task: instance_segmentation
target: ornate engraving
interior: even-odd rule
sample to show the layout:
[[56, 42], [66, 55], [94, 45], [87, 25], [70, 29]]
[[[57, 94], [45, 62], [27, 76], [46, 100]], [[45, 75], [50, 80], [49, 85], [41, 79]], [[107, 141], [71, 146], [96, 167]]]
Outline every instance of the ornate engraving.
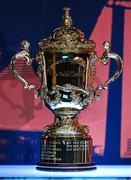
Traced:
[[[101, 58], [98, 58], [97, 53], [95, 50], [95, 43], [91, 40], [86, 40], [83, 33], [78, 29], [73, 26], [72, 18], [69, 14], [70, 8], [64, 8], [64, 13], [62, 21], [62, 26], [54, 30], [47, 39], [42, 39], [38, 45], [39, 49], [35, 59], [38, 63], [37, 73], [41, 84], [39, 88], [35, 84], [30, 84], [20, 75], [15, 67], [16, 61], [22, 58], [26, 59], [26, 64], [28, 65], [32, 64], [33, 59], [31, 57], [29, 50], [30, 43], [24, 40], [21, 44], [22, 50], [14, 55], [11, 61], [11, 69], [15, 77], [21, 81], [26, 89], [34, 88], [37, 92], [37, 97], [40, 97], [42, 101], [48, 108], [52, 110], [55, 115], [55, 122], [45, 128], [43, 136], [41, 140], [41, 161], [40, 166], [52, 165], [52, 164], [60, 167], [60, 161], [62, 166], [70, 166], [78, 168], [78, 164], [85, 166], [92, 166], [92, 138], [90, 137], [88, 127], [78, 124], [77, 116], [81, 110], [91, 103], [94, 99], [98, 99], [97, 90], [104, 90], [108, 88], [109, 83], [117, 79], [121, 73], [123, 65], [121, 57], [117, 54], [111, 52], [111, 46], [108, 41], [104, 42], [104, 52]], [[94, 87], [94, 80], [96, 72], [96, 62], [99, 60], [102, 64], [107, 65], [110, 58], [115, 60], [118, 66], [114, 75], [104, 82], [106, 83]], [[60, 144], [64, 142], [66, 144]]]
[[65, 8], [64, 10], [64, 14], [63, 18], [62, 27], [60, 27], [54, 30], [53, 31], [49, 36], [48, 38], [44, 39], [42, 39], [39, 43], [39, 47], [41, 51], [48, 52], [62, 52], [66, 53], [71, 52], [77, 52], [77, 53], [81, 52], [94, 51], [95, 47], [95, 43], [91, 40], [86, 40], [84, 36], [84, 33], [82, 32], [78, 29], [74, 27], [72, 21], [71, 16], [69, 16], [69, 8]]
[[47, 39], [43, 39], [39, 42], [39, 46], [40, 50], [44, 51], [45, 52], [61, 52], [65, 53], [72, 52], [77, 52], [77, 53], [81, 52], [94, 51], [95, 47], [95, 43], [93, 41], [89, 40], [85, 40], [84, 36], [81, 40], [81, 36], [82, 32], [79, 30], [73, 27], [71, 28], [73, 29], [66, 29], [63, 27], [61, 27], [56, 29], [50, 35]]

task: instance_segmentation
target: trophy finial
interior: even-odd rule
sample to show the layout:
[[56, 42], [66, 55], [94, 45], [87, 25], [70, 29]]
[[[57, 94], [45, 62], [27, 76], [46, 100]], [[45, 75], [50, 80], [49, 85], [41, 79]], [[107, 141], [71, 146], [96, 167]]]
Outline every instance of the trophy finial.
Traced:
[[62, 25], [67, 28], [71, 28], [72, 26], [72, 19], [70, 15], [69, 16], [69, 11], [72, 10], [68, 7], [64, 7], [66, 8], [63, 8], [64, 13], [62, 21]]
[[63, 9], [64, 13], [64, 17], [65, 16], [69, 17], [69, 11], [72, 9], [68, 7], [64, 7]]

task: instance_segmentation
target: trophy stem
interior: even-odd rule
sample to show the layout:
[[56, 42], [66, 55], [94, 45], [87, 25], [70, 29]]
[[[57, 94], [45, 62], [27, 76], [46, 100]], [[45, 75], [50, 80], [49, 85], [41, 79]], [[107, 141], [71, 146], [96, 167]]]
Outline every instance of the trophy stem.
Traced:
[[41, 142], [41, 149], [40, 147], [41, 153], [41, 158], [40, 162], [37, 167], [39, 169], [61, 169], [71, 170], [76, 169], [91, 169], [95, 167], [92, 161], [92, 139], [88, 133], [88, 129], [87, 126], [81, 125], [79, 123], [77, 118], [67, 117], [63, 116], [65, 117], [55, 117], [55, 122], [49, 126], [47, 126], [44, 130], [44, 134], [42, 135]]

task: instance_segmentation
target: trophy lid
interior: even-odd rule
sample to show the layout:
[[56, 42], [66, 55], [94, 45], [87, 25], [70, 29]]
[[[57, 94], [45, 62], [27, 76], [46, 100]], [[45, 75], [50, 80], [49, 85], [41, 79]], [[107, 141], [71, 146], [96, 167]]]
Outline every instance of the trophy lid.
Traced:
[[53, 53], [58, 52], [67, 53], [71, 52], [80, 53], [86, 53], [90, 51], [94, 51], [95, 47], [95, 43], [91, 40], [86, 40], [82, 31], [74, 27], [73, 24], [72, 19], [69, 13], [70, 12], [70, 8], [67, 8], [67, 7], [62, 10], [64, 10], [64, 14], [62, 18], [62, 26], [53, 30], [49, 37], [41, 40], [38, 45], [39, 45], [40, 50], [46, 52], [51, 52]]

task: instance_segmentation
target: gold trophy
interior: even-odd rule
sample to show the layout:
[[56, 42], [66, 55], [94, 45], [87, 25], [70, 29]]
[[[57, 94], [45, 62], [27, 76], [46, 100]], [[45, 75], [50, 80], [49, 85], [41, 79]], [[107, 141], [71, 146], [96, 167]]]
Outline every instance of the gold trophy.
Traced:
[[[62, 26], [52, 31], [48, 38], [41, 40], [38, 44], [38, 52], [35, 59], [30, 56], [29, 47], [30, 43], [26, 40], [22, 41], [21, 46], [22, 50], [18, 53], [14, 55], [11, 61], [11, 69], [15, 77], [23, 83], [25, 89], [36, 89], [36, 96], [40, 98], [45, 105], [55, 114], [54, 123], [50, 124], [43, 129], [43, 134], [41, 138], [41, 148], [40, 161], [38, 164], [37, 168], [46, 169], [71, 169], [69, 170], [78, 169], [90, 169], [95, 167], [95, 166], [92, 160], [92, 139], [89, 134], [89, 130], [87, 126], [79, 124], [77, 116], [80, 111], [91, 103], [94, 99], [98, 100], [100, 96], [96, 94], [98, 90], [104, 90], [108, 88], [109, 83], [117, 79], [122, 71], [123, 62], [120, 56], [112, 52], [111, 51], [110, 43], [107, 41], [103, 43], [104, 49], [105, 50], [101, 58], [98, 58], [97, 53], [95, 50], [95, 43], [91, 40], [86, 40], [83, 32], [73, 26], [72, 18], [69, 14], [70, 8], [64, 8], [64, 14], [62, 20]], [[22, 58], [26, 58], [26, 65], [31, 65], [32, 61], [36, 60], [39, 63], [37, 71], [41, 86], [37, 87], [36, 85], [28, 83], [19, 73], [15, 68], [16, 61]], [[106, 80], [104, 84], [94, 87], [94, 81], [96, 70], [96, 62], [100, 60], [102, 64], [107, 65], [110, 58], [116, 60], [118, 67], [114, 75], [110, 79]]]

